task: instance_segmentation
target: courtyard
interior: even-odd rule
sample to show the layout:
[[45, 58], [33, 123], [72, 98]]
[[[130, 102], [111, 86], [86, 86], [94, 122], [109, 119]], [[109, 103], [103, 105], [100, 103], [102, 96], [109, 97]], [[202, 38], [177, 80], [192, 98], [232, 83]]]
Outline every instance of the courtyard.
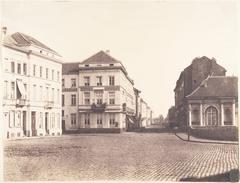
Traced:
[[31, 181], [62, 180], [66, 181], [81, 180], [122, 180], [145, 181], [178, 181], [191, 180], [191, 178], [198, 179], [221, 175], [238, 169], [238, 145], [189, 142], [181, 140], [171, 133], [140, 133], [127, 132], [119, 134], [88, 134], [66, 135], [58, 137], [48, 137], [4, 141], [4, 179], [7, 181]]

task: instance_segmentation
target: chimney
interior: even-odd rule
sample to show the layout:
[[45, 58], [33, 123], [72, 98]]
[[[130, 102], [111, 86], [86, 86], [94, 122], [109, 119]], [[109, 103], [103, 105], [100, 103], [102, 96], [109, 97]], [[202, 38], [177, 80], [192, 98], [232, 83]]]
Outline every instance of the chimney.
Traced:
[[5, 36], [7, 32], [7, 27], [2, 27], [2, 32], [4, 37]]
[[1, 33], [0, 36], [1, 40], [0, 38], [1, 43], [3, 43], [3, 41], [6, 35], [7, 31], [7, 27], [2, 27]]

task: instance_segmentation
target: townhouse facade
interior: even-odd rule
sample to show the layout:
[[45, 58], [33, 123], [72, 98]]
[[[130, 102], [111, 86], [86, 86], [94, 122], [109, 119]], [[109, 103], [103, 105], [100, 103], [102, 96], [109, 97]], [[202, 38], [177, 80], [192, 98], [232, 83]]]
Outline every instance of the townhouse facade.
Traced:
[[[63, 97], [66, 102], [70, 96], [69, 92], [72, 92], [74, 87], [68, 84], [73, 78], [77, 78], [76, 80], [78, 83], [74, 90], [75, 94], [71, 93], [71, 97], [76, 95], [76, 102], [72, 97], [71, 102], [74, 101], [74, 105], [73, 102], [69, 105], [74, 106], [70, 111], [67, 103], [63, 108], [63, 117], [65, 124], [66, 130], [93, 129], [93, 130], [106, 129], [118, 129], [125, 130], [127, 125], [125, 120], [129, 116], [133, 116], [135, 112], [133, 81], [129, 77], [126, 70], [120, 61], [116, 60], [107, 53], [102, 51], [101, 51], [80, 63], [63, 64], [63, 79], [65, 82], [65, 86], [63, 89]], [[75, 69], [79, 70], [73, 73], [74, 68]]]
[[61, 56], [56, 52], [34, 38], [25, 34], [17, 32], [10, 35], [6, 35], [6, 28], [4, 28], [4, 37], [1, 46], [2, 56], [1, 60], [2, 64], [2, 75], [3, 95], [2, 104], [4, 132], [4, 138], [11, 138], [27, 136], [27, 137], [34, 136], [59, 135], [62, 133], [61, 120], [61, 93], [62, 63]]
[[[139, 90], [135, 89], [133, 81], [129, 76], [125, 68], [121, 62], [109, 55], [108, 52], [101, 51], [82, 62], [74, 63], [67, 63], [63, 64], [63, 85], [62, 92], [63, 109], [62, 111], [63, 125], [66, 131], [93, 132], [101, 131], [108, 132], [127, 130], [133, 127], [139, 127], [139, 119], [141, 116]], [[146, 117], [147, 115], [147, 107], [146, 109]]]

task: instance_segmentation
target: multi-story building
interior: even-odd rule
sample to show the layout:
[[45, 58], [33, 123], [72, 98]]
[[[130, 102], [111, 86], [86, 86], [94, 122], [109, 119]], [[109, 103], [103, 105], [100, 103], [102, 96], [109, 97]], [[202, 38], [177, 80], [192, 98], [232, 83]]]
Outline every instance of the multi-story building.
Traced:
[[[109, 55], [107, 52], [101, 51], [80, 63], [63, 64], [63, 100], [65, 101], [62, 113], [66, 130], [90, 131], [94, 131], [103, 129], [108, 130], [110, 129], [123, 130], [127, 128], [126, 120], [127, 121], [133, 122], [131, 116], [135, 116], [135, 97], [133, 85], [133, 80], [130, 79], [126, 70], [122, 63]], [[76, 78], [76, 87], [72, 85], [72, 81]], [[71, 101], [71, 103], [66, 103], [66, 101]]]
[[[5, 136], [7, 138], [27, 136], [60, 135], [62, 133], [61, 120], [61, 89], [62, 67], [61, 56], [56, 52], [32, 37], [18, 32], [13, 34], [4, 36], [4, 39], [1, 45], [2, 56], [1, 60], [3, 68], [2, 73], [3, 95], [3, 120]], [[6, 28], [4, 28], [4, 35], [6, 32]]]
[[173, 120], [177, 122], [179, 126], [185, 126], [187, 125], [188, 115], [188, 107], [187, 103], [186, 96], [193, 92], [202, 82], [205, 79], [210, 75], [211, 76], [225, 76], [226, 70], [221, 66], [217, 64], [215, 59], [214, 58], [210, 59], [204, 56], [199, 58], [195, 58], [189, 66], [182, 71], [176, 83], [176, 86], [174, 90], [175, 94], [175, 100], [176, 120]]

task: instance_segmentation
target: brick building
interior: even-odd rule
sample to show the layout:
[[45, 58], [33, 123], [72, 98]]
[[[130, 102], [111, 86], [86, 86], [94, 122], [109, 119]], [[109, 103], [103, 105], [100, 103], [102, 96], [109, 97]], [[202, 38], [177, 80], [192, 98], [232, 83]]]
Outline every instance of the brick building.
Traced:
[[176, 83], [175, 90], [174, 88], [175, 96], [175, 101], [176, 119], [175, 121], [177, 122], [179, 126], [185, 126], [187, 125], [188, 117], [188, 106], [186, 98], [186, 96], [192, 93], [202, 82], [204, 80], [209, 76], [225, 76], [226, 71], [223, 67], [218, 64], [214, 58], [210, 59], [208, 57], [204, 56], [203, 57], [199, 57], [194, 59], [191, 64], [182, 71]]

